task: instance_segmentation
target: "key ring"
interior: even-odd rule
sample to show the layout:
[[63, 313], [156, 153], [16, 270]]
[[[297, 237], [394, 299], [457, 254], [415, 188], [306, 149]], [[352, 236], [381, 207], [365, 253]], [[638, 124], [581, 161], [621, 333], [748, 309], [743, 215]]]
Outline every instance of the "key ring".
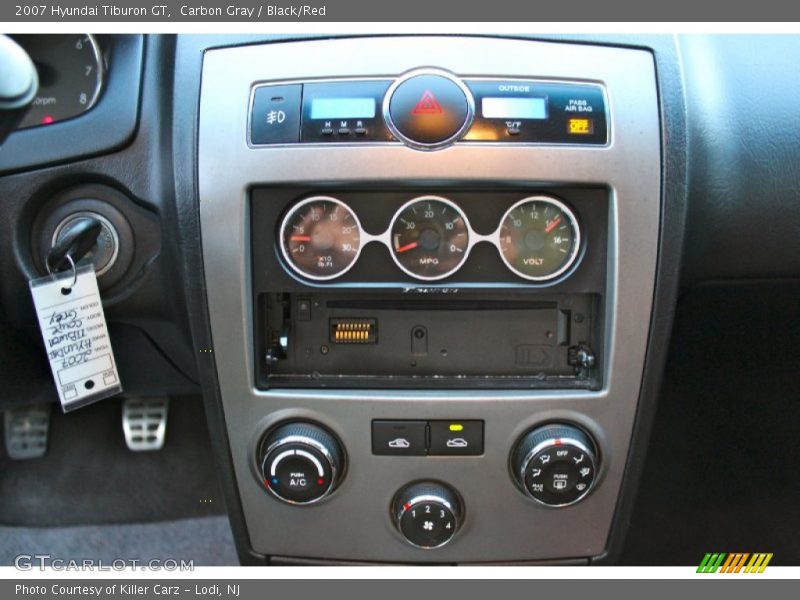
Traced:
[[[75, 263], [70, 254], [66, 254], [64, 258], [69, 264], [72, 271], [73, 275], [72, 281], [69, 286], [64, 287], [63, 289], [68, 291], [64, 293], [70, 292], [77, 282], [77, 269]], [[57, 275], [51, 269], [48, 259], [45, 263], [46, 268], [49, 275], [53, 276]]]

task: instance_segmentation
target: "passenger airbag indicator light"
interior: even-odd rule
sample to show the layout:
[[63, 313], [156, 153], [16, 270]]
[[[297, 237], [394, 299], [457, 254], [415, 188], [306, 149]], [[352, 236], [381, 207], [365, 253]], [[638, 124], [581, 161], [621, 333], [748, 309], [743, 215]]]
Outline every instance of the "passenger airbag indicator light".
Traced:
[[568, 121], [568, 126], [567, 130], [570, 135], [591, 135], [594, 131], [594, 124], [592, 119], [582, 118], [570, 118]]

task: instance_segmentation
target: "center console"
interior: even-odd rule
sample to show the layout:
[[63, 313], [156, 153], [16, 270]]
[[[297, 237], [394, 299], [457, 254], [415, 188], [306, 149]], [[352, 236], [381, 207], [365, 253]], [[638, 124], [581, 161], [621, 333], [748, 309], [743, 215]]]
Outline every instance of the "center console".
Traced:
[[508, 39], [440, 37], [379, 37], [275, 43], [208, 50], [203, 61], [198, 148], [199, 211], [213, 350], [233, 466], [251, 548], [255, 553], [295, 561], [450, 563], [585, 560], [604, 552], [620, 490], [638, 402], [652, 308], [660, 215], [660, 140], [656, 79], [652, 54], [642, 50]]

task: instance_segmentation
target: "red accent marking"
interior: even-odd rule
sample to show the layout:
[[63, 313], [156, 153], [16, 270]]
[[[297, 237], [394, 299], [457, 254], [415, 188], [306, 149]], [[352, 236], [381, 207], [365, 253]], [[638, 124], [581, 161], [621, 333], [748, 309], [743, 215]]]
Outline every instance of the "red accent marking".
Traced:
[[45, 115], [47, 116], [44, 116], [41, 122], [43, 124], [50, 124], [54, 122], [55, 121], [54, 117], [50, 115]]
[[422, 115], [439, 114], [443, 112], [442, 108], [431, 91], [430, 90], [426, 90], [416, 105], [412, 112], [413, 115]]
[[561, 439], [556, 439], [554, 443], [556, 446], [560, 446], [562, 443]]
[[403, 504], [403, 508], [406, 510], [410, 509], [411, 508], [411, 504], [407, 502]]
[[266, 478], [264, 481], [264, 483], [265, 487], [269, 488], [269, 482]]
[[557, 226], [561, 223], [561, 219], [562, 218], [558, 217], [548, 225], [547, 225], [545, 229], [545, 233], [550, 233]]
[[415, 241], [398, 248], [396, 250], [397, 253], [401, 253], [415, 248], [418, 247], [418, 242]]
[[324, 479], [320, 478], [317, 481], [318, 485], [323, 485], [324, 483]]
[[295, 235], [290, 237], [290, 241], [310, 242], [312, 237], [308, 236], [303, 236]]

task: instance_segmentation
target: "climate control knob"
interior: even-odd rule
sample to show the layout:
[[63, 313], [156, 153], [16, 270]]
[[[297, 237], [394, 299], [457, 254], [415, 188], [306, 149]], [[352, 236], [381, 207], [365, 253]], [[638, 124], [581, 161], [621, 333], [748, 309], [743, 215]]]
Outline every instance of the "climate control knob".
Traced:
[[518, 443], [512, 454], [511, 465], [514, 478], [524, 493], [535, 500], [545, 505], [557, 507], [567, 506], [578, 502], [590, 492], [596, 479], [596, 472], [598, 465], [594, 443], [586, 433], [576, 426], [564, 424], [549, 424], [537, 428], [527, 433]]
[[317, 425], [304, 422], [295, 422], [281, 425], [268, 434], [262, 442], [259, 455], [259, 465], [264, 485], [271, 495], [284, 502], [299, 505], [312, 504], [328, 496], [335, 488], [341, 477], [344, 464], [344, 455], [340, 444], [329, 432]]
[[396, 526], [400, 532], [410, 544], [419, 548], [430, 549], [440, 547], [448, 543], [459, 529], [462, 518], [462, 506], [456, 492], [444, 484], [432, 481], [422, 481], [408, 485], [396, 494], [392, 508]]

